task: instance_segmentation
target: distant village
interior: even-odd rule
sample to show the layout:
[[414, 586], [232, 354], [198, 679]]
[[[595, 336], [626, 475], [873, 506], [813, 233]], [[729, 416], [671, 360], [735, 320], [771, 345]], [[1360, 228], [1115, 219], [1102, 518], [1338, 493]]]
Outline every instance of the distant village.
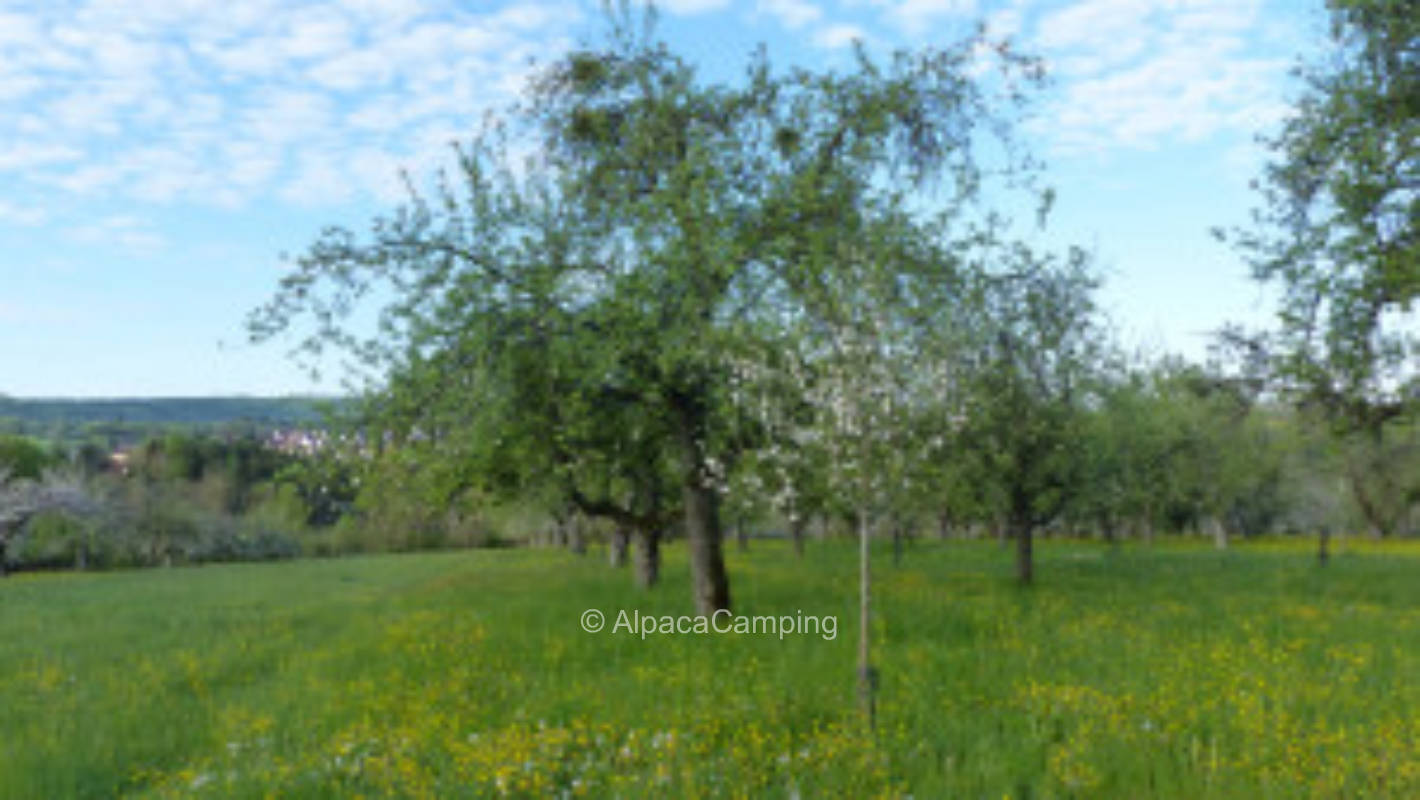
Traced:
[[[333, 444], [348, 440], [345, 436], [334, 435], [322, 428], [285, 427], [270, 430], [259, 436], [258, 440], [268, 450], [291, 456], [311, 456], [327, 451]], [[112, 471], [125, 476], [129, 474], [135, 451], [143, 445], [126, 443], [113, 448], [108, 457], [108, 463]], [[358, 434], [353, 437], [361, 446], [356, 449], [363, 453], [363, 434]]]

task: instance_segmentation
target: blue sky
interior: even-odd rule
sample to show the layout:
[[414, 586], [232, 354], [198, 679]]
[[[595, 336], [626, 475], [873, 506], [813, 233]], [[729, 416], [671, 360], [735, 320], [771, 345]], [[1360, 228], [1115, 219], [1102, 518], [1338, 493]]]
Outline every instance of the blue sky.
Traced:
[[[248, 346], [241, 325], [246, 312], [268, 298], [283, 270], [280, 253], [299, 253], [327, 223], [356, 228], [400, 200], [399, 168], [423, 177], [448, 160], [448, 142], [467, 137], [484, 110], [507, 103], [528, 73], [529, 58], [544, 61], [597, 31], [597, 2], [370, 0], [0, 0], [0, 393], [16, 396], [151, 396], [336, 392], [338, 381], [313, 382], [285, 356], [282, 343]], [[978, 19], [1047, 61], [1055, 82], [1037, 101], [1025, 130], [1060, 195], [1048, 238], [1092, 248], [1108, 280], [1100, 297], [1128, 346], [1202, 357], [1208, 331], [1230, 319], [1259, 323], [1268, 317], [1267, 300], [1236, 255], [1210, 238], [1208, 228], [1243, 223], [1254, 198], [1246, 187], [1263, 163], [1254, 135], [1277, 125], [1295, 88], [1287, 73], [1298, 57], [1324, 47], [1321, 0], [668, 0], [662, 3], [664, 37], [712, 76], [734, 77], [757, 42], [765, 42], [775, 64], [842, 64], [854, 37], [882, 50], [953, 41]]]

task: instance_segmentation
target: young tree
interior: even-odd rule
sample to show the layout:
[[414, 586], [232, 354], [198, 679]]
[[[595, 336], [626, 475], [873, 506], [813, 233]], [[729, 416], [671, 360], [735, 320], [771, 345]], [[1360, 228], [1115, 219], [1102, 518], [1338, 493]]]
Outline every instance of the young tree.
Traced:
[[[925, 259], [911, 249], [915, 231], [884, 220], [875, 225], [860, 219], [852, 241], [838, 242], [824, 253], [835, 261], [834, 275], [823, 280], [846, 282], [820, 296], [819, 314], [792, 339], [796, 347], [739, 364], [738, 388], [751, 396], [746, 405], [759, 410], [761, 423], [774, 443], [759, 454], [764, 462], [783, 477], [794, 501], [806, 474], [801, 461], [806, 452], [816, 455], [816, 476], [827, 492], [840, 500], [855, 520], [860, 548], [858, 685], [859, 703], [870, 726], [875, 718], [876, 673], [870, 657], [871, 601], [871, 538], [876, 521], [886, 516], [899, 498], [912, 458], [908, 409], [923, 399], [913, 392], [912, 372], [923, 365], [914, 358], [924, 352], [912, 339], [921, 334], [909, 304], [895, 301], [888, 285], [915, 271], [924, 276], [935, 268], [939, 279], [951, 277], [950, 261]], [[768, 394], [795, 399], [789, 404], [754, 402]], [[950, 281], [937, 280], [937, 287], [949, 285]]]
[[803, 382], [804, 394], [816, 408], [817, 431], [828, 456], [827, 483], [846, 502], [856, 520], [860, 551], [860, 629], [858, 672], [859, 702], [870, 725], [874, 724], [877, 677], [871, 658], [871, 539], [875, 522], [889, 509], [906, 474], [905, 408], [911, 400], [903, 371], [907, 364], [901, 349], [904, 343], [893, 335], [901, 330], [885, 317], [882, 307], [865, 297], [847, 306], [826, 331], [826, 350], [809, 356], [807, 370], [812, 378]]
[[1078, 496], [1085, 466], [1078, 448], [1083, 438], [1085, 401], [1096, 391], [1095, 383], [1105, 344], [1091, 295], [1097, 281], [1088, 271], [1088, 259], [1082, 251], [1073, 250], [1063, 259], [1037, 253], [1020, 243], [1002, 249], [1000, 270], [984, 277], [980, 295], [981, 312], [972, 329], [978, 345], [964, 417], [969, 437], [979, 443], [981, 470], [993, 486], [999, 512], [1015, 541], [1017, 578], [1025, 586], [1034, 580], [1033, 536], [1036, 529], [1060, 516]]

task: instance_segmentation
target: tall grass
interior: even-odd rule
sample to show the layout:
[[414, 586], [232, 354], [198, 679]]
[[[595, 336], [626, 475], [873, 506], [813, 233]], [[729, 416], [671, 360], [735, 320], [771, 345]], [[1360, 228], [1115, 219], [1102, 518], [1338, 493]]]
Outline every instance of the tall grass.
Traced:
[[[737, 614], [838, 616], [837, 637], [611, 633], [619, 609], [657, 615], [687, 614], [690, 593], [681, 549], [668, 548], [664, 584], [647, 593], [597, 558], [547, 551], [481, 551], [83, 575], [25, 575], [0, 583], [0, 797], [221, 796], [847, 796], [1420, 796], [1420, 553], [1393, 547], [1384, 555], [1345, 551], [1321, 569], [1306, 549], [1275, 545], [1220, 553], [1188, 548], [1110, 550], [1083, 544], [1046, 543], [1035, 588], [1023, 591], [1010, 582], [1009, 554], [987, 543], [917, 544], [898, 569], [879, 559], [875, 659], [882, 672], [878, 728], [866, 731], [854, 711], [855, 553], [849, 545], [821, 543], [800, 563], [782, 546], [757, 542], [749, 553], [729, 553]], [[578, 621], [588, 607], [608, 614], [607, 630], [588, 635]]]

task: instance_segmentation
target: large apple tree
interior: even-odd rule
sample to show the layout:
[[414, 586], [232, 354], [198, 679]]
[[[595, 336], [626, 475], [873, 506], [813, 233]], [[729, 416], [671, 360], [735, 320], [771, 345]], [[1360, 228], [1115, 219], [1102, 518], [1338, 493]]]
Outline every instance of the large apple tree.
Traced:
[[[904, 320], [939, 291], [920, 259], [900, 260], [900, 241], [885, 241], [884, 229], [936, 238], [943, 254], [972, 235], [966, 222], [989, 176], [1026, 174], [1008, 139], [1016, 103], [1040, 74], [1037, 64], [975, 38], [946, 49], [902, 54], [880, 64], [861, 51], [850, 69], [834, 72], [774, 69], [762, 52], [750, 58], [743, 79], [731, 85], [708, 83], [654, 35], [654, 14], [613, 8], [603, 43], [568, 53], [540, 70], [517, 106], [491, 118], [471, 141], [457, 148], [458, 165], [362, 233], [330, 228], [294, 263], [272, 299], [248, 318], [255, 340], [273, 338], [296, 323], [313, 323], [299, 339], [309, 353], [341, 349], [375, 377], [371, 401], [400, 409], [381, 435], [437, 443], [471, 469], [470, 479], [541, 486], [595, 514], [658, 525], [669, 508], [684, 521], [697, 614], [730, 608], [731, 595], [721, 550], [720, 496], [738, 457], [764, 446], [772, 434], [738, 400], [737, 363], [772, 363], [774, 353], [794, 350], [802, 331], [824, 323], [859, 290], [849, 271], [872, 270], [876, 286], [891, 287]], [[362, 299], [382, 298], [378, 331], [369, 336], [350, 320]], [[799, 403], [801, 398], [770, 394], [772, 402]], [[855, 257], [838, 259], [851, 243]]]

